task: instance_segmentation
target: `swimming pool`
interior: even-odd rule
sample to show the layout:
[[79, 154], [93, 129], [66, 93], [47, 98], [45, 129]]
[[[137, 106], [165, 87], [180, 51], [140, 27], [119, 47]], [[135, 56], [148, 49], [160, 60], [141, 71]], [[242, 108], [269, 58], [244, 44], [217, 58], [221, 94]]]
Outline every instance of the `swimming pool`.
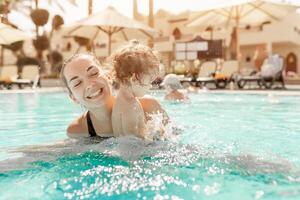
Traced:
[[77, 143], [66, 139], [65, 129], [68, 123], [83, 110], [67, 99], [64, 93], [48, 93], [0, 94], [0, 171], [0, 199], [162, 199], [300, 199], [300, 96], [296, 95], [266, 94], [234, 94], [205, 92], [198, 94], [190, 94], [190, 102], [184, 103], [170, 103], [163, 101], [163, 95], [159, 92], [154, 94], [162, 103], [174, 123], [182, 129], [182, 133], [178, 135], [171, 141], [151, 143], [145, 143], [135, 138], [110, 139], [100, 143], [87, 144]]

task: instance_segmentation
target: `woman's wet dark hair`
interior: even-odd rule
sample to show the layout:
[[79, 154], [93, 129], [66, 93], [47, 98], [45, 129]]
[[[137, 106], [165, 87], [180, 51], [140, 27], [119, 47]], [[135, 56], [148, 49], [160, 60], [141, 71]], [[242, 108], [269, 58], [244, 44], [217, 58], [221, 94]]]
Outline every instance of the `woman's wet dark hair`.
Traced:
[[67, 88], [70, 95], [72, 93], [69, 87], [66, 79], [64, 74], [64, 70], [67, 64], [68, 64], [74, 60], [75, 59], [82, 56], [87, 56], [91, 58], [97, 65], [101, 66], [100, 62], [97, 59], [95, 55], [89, 52], [85, 53], [81, 53], [75, 54], [68, 58], [64, 60], [64, 61], [61, 68], [60, 73], [60, 78], [63, 85], [63, 86]]

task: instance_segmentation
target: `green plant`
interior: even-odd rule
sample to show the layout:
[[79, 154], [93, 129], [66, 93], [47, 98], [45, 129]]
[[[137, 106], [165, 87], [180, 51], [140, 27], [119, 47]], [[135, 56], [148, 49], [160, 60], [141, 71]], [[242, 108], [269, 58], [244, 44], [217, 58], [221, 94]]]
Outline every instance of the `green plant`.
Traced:
[[52, 29], [57, 30], [61, 27], [60, 26], [64, 24], [64, 22], [63, 18], [59, 15], [55, 15], [52, 21]]
[[32, 20], [36, 26], [41, 26], [45, 25], [48, 21], [49, 17], [49, 12], [45, 9], [35, 9], [31, 11], [30, 15]]
[[46, 50], [48, 49], [50, 44], [49, 45], [49, 40], [47, 36], [43, 35], [44, 36], [38, 36], [36, 40], [33, 40], [33, 44], [36, 50], [41, 51]]

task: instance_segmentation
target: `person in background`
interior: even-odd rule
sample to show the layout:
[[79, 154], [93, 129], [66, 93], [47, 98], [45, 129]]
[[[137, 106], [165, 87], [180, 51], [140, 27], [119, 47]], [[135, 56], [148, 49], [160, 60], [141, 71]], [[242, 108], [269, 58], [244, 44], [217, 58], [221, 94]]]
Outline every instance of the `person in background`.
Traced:
[[268, 56], [268, 52], [266, 46], [267, 45], [262, 44], [257, 46], [255, 51], [254, 54], [253, 58], [256, 70], [256, 72], [262, 71], [261, 70], [261, 68], [265, 60]]
[[178, 77], [174, 74], [168, 74], [164, 79], [161, 85], [166, 89], [167, 93], [164, 98], [166, 100], [177, 101], [181, 101], [186, 100], [189, 98], [183, 94], [183, 93], [178, 90], [183, 88]]

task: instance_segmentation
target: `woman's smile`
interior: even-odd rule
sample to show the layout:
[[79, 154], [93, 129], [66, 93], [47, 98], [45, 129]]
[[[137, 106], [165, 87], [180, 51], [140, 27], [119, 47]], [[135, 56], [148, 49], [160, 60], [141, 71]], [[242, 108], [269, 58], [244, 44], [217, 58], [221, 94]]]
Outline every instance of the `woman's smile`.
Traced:
[[102, 87], [102, 88], [94, 90], [90, 90], [92, 91], [87, 92], [87, 94], [86, 98], [89, 99], [94, 99], [98, 97], [102, 96], [104, 89], [104, 87]]

